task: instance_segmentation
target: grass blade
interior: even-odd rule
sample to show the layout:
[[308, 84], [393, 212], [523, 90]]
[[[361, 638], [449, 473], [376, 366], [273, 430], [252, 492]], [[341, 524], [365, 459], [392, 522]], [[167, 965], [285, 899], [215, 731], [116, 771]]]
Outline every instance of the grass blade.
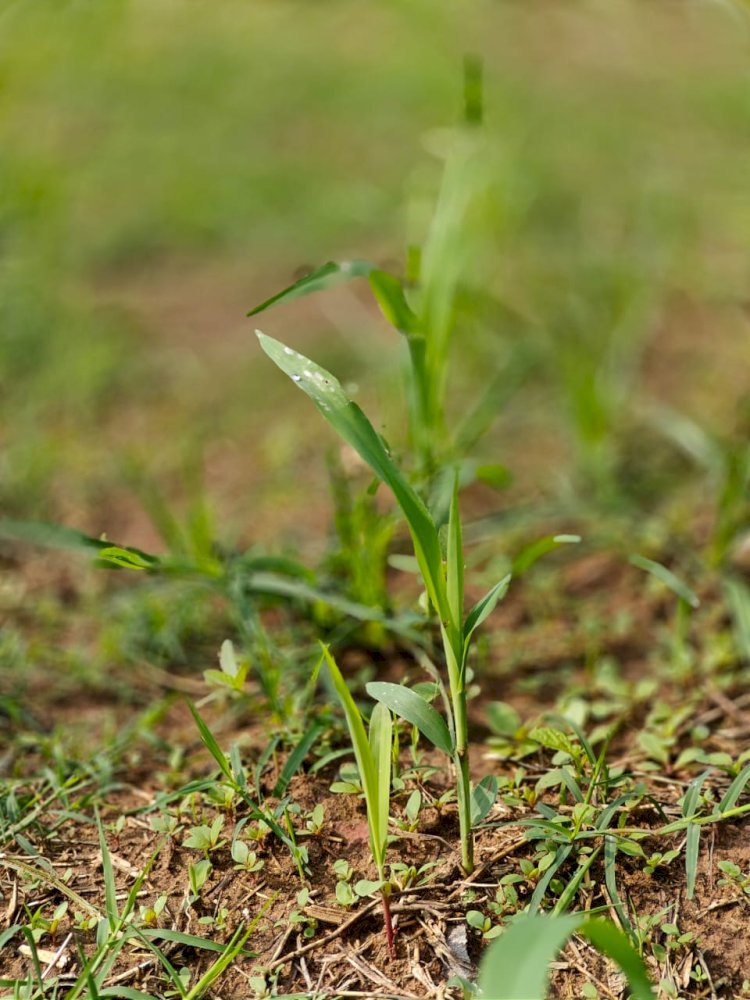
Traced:
[[417, 693], [401, 685], [385, 682], [371, 682], [366, 685], [367, 693], [377, 701], [384, 704], [395, 714], [415, 726], [433, 745], [449, 754], [453, 753], [453, 745], [447, 724], [441, 715]]
[[727, 601], [729, 607], [733, 625], [733, 633], [738, 654], [746, 662], [750, 662], [750, 590], [747, 585], [735, 579], [725, 580], [724, 588]]
[[458, 497], [459, 484], [457, 475], [454, 481], [448, 528], [448, 534], [446, 560], [447, 592], [448, 605], [451, 611], [453, 622], [460, 624], [463, 620], [464, 588], [464, 557]]
[[549, 976], [549, 965], [571, 935], [576, 931], [581, 921], [577, 915], [556, 917], [537, 916], [515, 921], [488, 949], [481, 964], [479, 975], [480, 996], [485, 1000], [543, 1000]]
[[[343, 707], [367, 804], [368, 817], [375, 817], [379, 800], [378, 791], [378, 778], [373, 757], [360, 712], [332, 655], [327, 647], [322, 645], [323, 653], [334, 687]], [[381, 857], [384, 851], [384, 844], [377, 840], [378, 830], [369, 822], [372, 852], [374, 856]]]
[[117, 901], [117, 893], [113, 867], [101, 820], [97, 809], [96, 818], [104, 881], [106, 917], [111, 931], [115, 929], [119, 916]]
[[733, 780], [719, 804], [717, 811], [723, 813], [733, 808], [750, 780], [750, 763], [743, 768], [743, 769]]
[[219, 746], [210, 730], [201, 717], [192, 702], [188, 701], [188, 706], [198, 728], [202, 741], [213, 757], [222, 772], [232, 785], [235, 785], [235, 780], [228, 762], [225, 755]]
[[506, 594], [511, 581], [511, 577], [509, 573], [495, 585], [488, 592], [470, 611], [464, 624], [464, 642], [467, 647], [474, 632], [487, 618], [492, 612], [497, 604]]
[[537, 913], [549, 885], [559, 869], [564, 863], [572, 852], [573, 848], [573, 844], [564, 844], [557, 849], [553, 863], [547, 868], [536, 886], [529, 904], [529, 911], [532, 915]]
[[609, 835], [604, 837], [604, 860], [605, 882], [612, 903], [622, 928], [626, 930], [630, 939], [634, 941], [634, 932], [628, 918], [618, 890], [616, 869], [617, 839], [613, 836]]
[[598, 950], [618, 963], [627, 977], [633, 1000], [655, 1000], [645, 966], [624, 935], [610, 921], [589, 918], [581, 913], [554, 917], [543, 915], [530, 916], [516, 921], [488, 948], [480, 966], [479, 979], [480, 997], [484, 1000], [544, 1000], [549, 974], [549, 966], [568, 938], [577, 932], [586, 936]]
[[402, 285], [398, 278], [387, 272], [380, 270], [372, 270], [369, 275], [369, 283], [374, 296], [386, 320], [397, 330], [407, 336], [420, 335], [418, 318], [407, 303]]
[[[700, 826], [696, 824], [689, 824], [686, 833], [685, 863], [687, 882], [686, 890], [688, 899], [692, 899], [694, 895], [699, 854], [700, 834]], [[682, 809], [683, 816], [687, 819], [693, 816], [698, 812], [700, 790], [710, 771], [706, 771], [691, 783], [683, 798]]]
[[382, 868], [385, 858], [385, 846], [387, 841], [390, 801], [392, 759], [391, 755], [392, 733], [392, 721], [389, 709], [382, 703], [378, 702], [373, 709], [370, 724], [369, 741], [377, 778], [377, 800], [375, 813], [373, 819], [377, 829], [376, 837], [383, 848], [382, 856], [375, 858], [381, 880], [384, 878]]
[[218, 979], [241, 952], [255, 925], [251, 924], [246, 930], [241, 924], [230, 940], [224, 947], [223, 953], [206, 971], [186, 995], [185, 1000], [199, 1000], [214, 982]]
[[327, 289], [356, 277], [368, 276], [375, 269], [373, 264], [363, 260], [338, 262], [329, 261], [298, 280], [291, 285], [257, 305], [246, 314], [250, 316], [254, 316], [276, 305], [280, 305], [308, 294]]
[[699, 607], [700, 601], [695, 592], [669, 569], [661, 564], [638, 554], [632, 554], [629, 560], [631, 564], [649, 573], [662, 582], [680, 598], [693, 608]]
[[599, 951], [618, 963], [628, 980], [633, 1000], [655, 1000], [654, 995], [645, 965], [640, 957], [630, 944], [626, 936], [609, 921], [595, 918], [586, 920], [580, 924], [578, 931], [589, 939]]
[[382, 441], [361, 409], [346, 396], [338, 380], [330, 373], [296, 351], [257, 331], [260, 345], [269, 358], [307, 394], [325, 418], [343, 439], [353, 447], [381, 481], [391, 489], [407, 521], [419, 565], [430, 600], [443, 619], [450, 620], [442, 574], [442, 559], [437, 529], [424, 503], [408, 483], [389, 455]]
[[291, 778], [296, 772], [309, 751], [325, 728], [322, 724], [315, 725], [302, 736], [287, 760], [273, 791], [273, 795], [277, 798], [282, 798]]

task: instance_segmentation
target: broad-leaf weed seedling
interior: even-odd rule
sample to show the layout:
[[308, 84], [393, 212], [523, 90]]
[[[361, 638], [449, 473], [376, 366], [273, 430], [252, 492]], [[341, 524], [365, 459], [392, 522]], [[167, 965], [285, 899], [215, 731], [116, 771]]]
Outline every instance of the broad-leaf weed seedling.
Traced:
[[458, 806], [461, 834], [462, 865], [467, 874], [473, 870], [473, 847], [471, 833], [472, 795], [468, 765], [467, 670], [472, 637], [508, 589], [510, 576], [497, 583], [464, 618], [464, 554], [458, 503], [458, 480], [454, 481], [447, 533], [445, 559], [438, 527], [424, 502], [391, 457], [383, 442], [362, 410], [348, 398], [337, 379], [314, 362], [276, 340], [258, 332], [260, 343], [265, 352], [312, 400], [318, 409], [344, 440], [354, 448], [375, 473], [392, 491], [408, 525], [421, 575], [430, 604], [437, 611], [448, 677], [449, 698], [444, 698], [447, 720], [420, 695], [407, 688], [387, 683], [371, 683], [367, 688], [370, 695], [416, 727], [438, 748], [452, 757], [456, 768]]

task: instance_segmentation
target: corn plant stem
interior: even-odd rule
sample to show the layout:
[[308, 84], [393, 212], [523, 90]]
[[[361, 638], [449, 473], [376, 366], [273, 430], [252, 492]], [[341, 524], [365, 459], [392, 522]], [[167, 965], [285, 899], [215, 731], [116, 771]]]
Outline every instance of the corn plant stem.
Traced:
[[394, 934], [390, 904], [389, 894], [390, 886], [381, 891], [381, 895], [383, 910], [384, 924], [389, 954], [391, 959], [395, 959], [396, 955], [394, 941]]
[[474, 869], [473, 844], [471, 825], [471, 789], [469, 771], [468, 747], [461, 752], [457, 752], [454, 758], [456, 778], [461, 848], [461, 867], [466, 875], [470, 875]]
[[469, 771], [468, 732], [468, 721], [463, 669], [459, 665], [462, 654], [456, 655], [459, 645], [457, 641], [452, 642], [447, 629], [443, 628], [442, 633], [447, 665], [453, 716], [455, 751], [453, 757], [456, 774], [456, 783], [462, 859], [461, 864], [466, 875], [472, 874], [474, 868], [473, 845], [471, 830], [471, 787]]

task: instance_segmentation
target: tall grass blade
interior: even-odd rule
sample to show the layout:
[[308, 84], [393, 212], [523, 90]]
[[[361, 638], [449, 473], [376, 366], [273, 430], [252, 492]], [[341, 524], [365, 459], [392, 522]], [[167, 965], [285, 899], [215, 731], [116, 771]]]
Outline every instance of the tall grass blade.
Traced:
[[446, 559], [447, 599], [453, 622], [459, 625], [463, 620], [464, 588], [464, 555], [458, 499], [459, 483], [455, 476], [449, 517]]
[[372, 854], [375, 859], [380, 859], [377, 867], [381, 868], [387, 836], [387, 828], [381, 829], [377, 805], [380, 801], [378, 793], [378, 775], [369, 742], [359, 710], [333, 657], [327, 647], [322, 645], [323, 655], [335, 689], [343, 707], [367, 804]]
[[600, 952], [618, 963], [628, 980], [633, 1000], [656, 1000], [654, 995], [645, 965], [639, 955], [630, 944], [626, 936], [609, 921], [598, 918], [584, 920], [577, 930], [589, 939]]
[[733, 780], [719, 804], [717, 810], [719, 813], [723, 813], [733, 808], [750, 780], [750, 763], [743, 768], [743, 769]]
[[388, 682], [371, 682], [366, 685], [367, 693], [377, 701], [384, 704], [395, 714], [415, 726], [434, 746], [448, 754], [453, 753], [454, 749], [448, 727], [442, 716], [420, 695], [406, 687]]
[[626, 913], [624, 905], [620, 896], [617, 881], [616, 863], [617, 849], [617, 841], [615, 837], [609, 835], [604, 837], [604, 861], [605, 883], [612, 903], [622, 928], [627, 932], [630, 939], [634, 942], [634, 932]]
[[724, 588], [732, 619], [734, 639], [738, 654], [746, 662], [750, 662], [750, 590], [746, 584], [734, 579], [727, 579], [724, 584]]
[[188, 701], [188, 706], [198, 729], [202, 741], [213, 757], [225, 777], [234, 785], [235, 781], [231, 768], [227, 760], [225, 755], [217, 743], [215, 738], [195, 707], [192, 702]]
[[307, 394], [325, 418], [343, 439], [353, 447], [378, 477], [391, 489], [407, 521], [419, 565], [430, 600], [442, 618], [447, 620], [449, 615], [442, 572], [442, 557], [437, 529], [424, 503], [406, 480], [387, 452], [382, 440], [360, 408], [347, 397], [337, 379], [330, 373], [296, 351], [257, 331], [260, 345], [269, 358]]
[[277, 798], [283, 797], [289, 782], [318, 738], [325, 729], [324, 725], [316, 724], [309, 729], [300, 739], [287, 760], [273, 791], [273, 795]]
[[119, 916], [117, 900], [117, 892], [112, 863], [100, 816], [97, 809], [96, 814], [96, 820], [101, 857], [105, 892], [106, 917], [111, 931], [115, 929]]
[[[378, 832], [385, 848], [389, 819], [391, 782], [393, 726], [390, 712], [384, 704], [378, 702], [373, 709], [370, 722], [369, 737], [370, 748], [376, 770], [378, 795], [376, 804]], [[380, 871], [381, 879], [384, 874]], [[384, 855], [380, 860], [384, 862]]]
[[[688, 826], [686, 833], [685, 864], [687, 882], [686, 891], [688, 899], [692, 899], [694, 895], [697, 873], [700, 839], [700, 826], [693, 823]], [[694, 816], [698, 812], [700, 790], [710, 771], [706, 771], [691, 783], [683, 798], [682, 811], [684, 817], [688, 819]]]

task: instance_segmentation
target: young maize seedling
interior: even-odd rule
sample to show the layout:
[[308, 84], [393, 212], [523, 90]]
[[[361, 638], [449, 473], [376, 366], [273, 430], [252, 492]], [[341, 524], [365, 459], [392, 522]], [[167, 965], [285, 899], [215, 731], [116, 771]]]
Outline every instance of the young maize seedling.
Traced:
[[[343, 707], [364, 792], [371, 852], [378, 876], [377, 888], [381, 894], [387, 943], [391, 957], [395, 957], [393, 928], [390, 909], [391, 884], [385, 875], [385, 859], [387, 843], [390, 800], [392, 719], [389, 709], [379, 701], [375, 706], [371, 716], [368, 739], [361, 715], [340, 671], [328, 648], [322, 645], [323, 655], [314, 674], [313, 681], [325, 661], [335, 689]], [[377, 889], [368, 886], [366, 894]]]
[[455, 766], [463, 868], [467, 874], [473, 870], [473, 847], [471, 834], [472, 792], [469, 778], [467, 700], [466, 694], [468, 656], [473, 635], [507, 590], [510, 579], [507, 575], [464, 617], [464, 555], [458, 504], [458, 484], [454, 483], [447, 535], [447, 550], [444, 558], [437, 524], [421, 498], [408, 482], [363, 411], [347, 397], [337, 379], [330, 373], [299, 353], [258, 331], [261, 348], [311, 399], [322, 414], [345, 441], [354, 448], [382, 482], [391, 489], [408, 525], [420, 571], [430, 603], [437, 613], [447, 669], [449, 696], [446, 700], [446, 719], [416, 692], [395, 684], [375, 683], [368, 685], [368, 693], [417, 728], [437, 747], [452, 757]]

